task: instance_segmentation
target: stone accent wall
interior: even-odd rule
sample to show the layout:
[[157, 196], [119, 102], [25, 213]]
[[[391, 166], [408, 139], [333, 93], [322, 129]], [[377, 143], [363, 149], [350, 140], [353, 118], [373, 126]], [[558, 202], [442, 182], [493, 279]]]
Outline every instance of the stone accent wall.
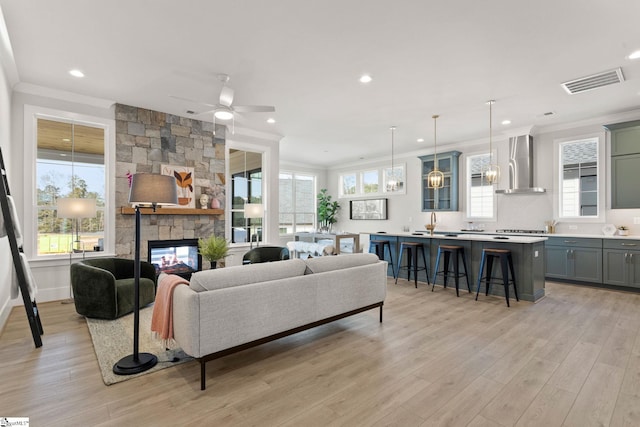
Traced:
[[[116, 110], [116, 254], [121, 257], [134, 258], [135, 219], [133, 215], [120, 215], [120, 207], [128, 206], [129, 181], [128, 174], [143, 173], [160, 173], [161, 164], [192, 167], [195, 169], [194, 186], [197, 208], [200, 195], [206, 193], [219, 200], [220, 204], [224, 209], [225, 185], [225, 126], [216, 126], [215, 137], [212, 123], [187, 118], [141, 108], [117, 104]], [[142, 215], [141, 227], [141, 259], [147, 260], [147, 240], [159, 240], [208, 237], [213, 234], [225, 236], [225, 220], [223, 215]]]

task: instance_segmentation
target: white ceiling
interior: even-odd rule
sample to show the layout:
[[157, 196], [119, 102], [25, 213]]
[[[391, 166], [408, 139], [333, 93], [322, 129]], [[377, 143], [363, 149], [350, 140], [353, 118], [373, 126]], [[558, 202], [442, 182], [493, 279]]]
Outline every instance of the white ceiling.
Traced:
[[[243, 114], [241, 126], [282, 135], [281, 160], [320, 166], [388, 155], [390, 150], [390, 125], [396, 125], [396, 153], [433, 148], [433, 114], [438, 114], [438, 144], [485, 138], [488, 133], [488, 99], [494, 99], [494, 127], [497, 133], [506, 130], [499, 122], [508, 118], [512, 127], [556, 125], [630, 110], [640, 107], [640, 62], [624, 58], [640, 46], [640, 0], [494, 0], [480, 1], [372, 0], [274, 1], [162, 0], [120, 0], [98, 1], [76, 0], [0, 0], [21, 82], [186, 116], [186, 110], [205, 111], [200, 105], [169, 98], [169, 94], [216, 104], [221, 86], [215, 75], [222, 72], [231, 75], [230, 86], [236, 90], [234, 104], [275, 105], [276, 113]], [[562, 89], [560, 83], [621, 66], [626, 82], [571, 96]], [[87, 76], [82, 79], [72, 78], [67, 71], [79, 67]], [[366, 86], [357, 80], [362, 73], [370, 73], [374, 80]], [[270, 125], [264, 121], [273, 116], [278, 122]], [[556, 113], [549, 118], [542, 114], [549, 111]]]

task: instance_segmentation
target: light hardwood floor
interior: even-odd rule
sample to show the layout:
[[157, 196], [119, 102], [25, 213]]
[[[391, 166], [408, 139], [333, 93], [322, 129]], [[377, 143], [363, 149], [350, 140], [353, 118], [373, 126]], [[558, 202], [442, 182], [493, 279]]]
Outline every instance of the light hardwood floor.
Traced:
[[15, 307], [0, 338], [0, 416], [27, 416], [33, 426], [55, 425], [102, 426], [190, 425], [199, 426], [249, 425], [320, 426], [432, 426], [640, 426], [640, 294], [547, 282], [547, 296], [536, 304], [513, 301], [508, 309], [503, 298], [480, 296], [478, 303], [465, 291], [456, 299], [454, 290], [438, 288], [432, 293], [426, 285], [400, 280], [396, 286], [389, 280], [383, 323], [379, 324], [377, 309], [209, 363], [206, 392], [199, 389], [199, 364], [192, 362], [110, 386], [103, 385], [85, 321], [75, 313], [73, 305], [49, 303], [39, 305], [45, 331], [43, 348], [34, 349], [23, 308]]

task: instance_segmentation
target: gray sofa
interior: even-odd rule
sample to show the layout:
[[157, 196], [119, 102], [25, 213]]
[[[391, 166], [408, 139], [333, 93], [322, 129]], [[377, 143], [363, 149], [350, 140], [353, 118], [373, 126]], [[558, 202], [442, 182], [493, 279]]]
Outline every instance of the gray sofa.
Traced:
[[302, 260], [295, 259], [272, 263], [253, 264], [198, 272], [192, 275], [189, 286], [178, 286], [173, 293], [173, 316], [174, 338], [186, 353], [196, 358], [201, 364], [201, 390], [205, 389], [205, 365], [208, 361], [357, 313], [379, 307], [382, 323], [382, 307], [386, 295], [387, 263], [373, 254], [351, 254]]

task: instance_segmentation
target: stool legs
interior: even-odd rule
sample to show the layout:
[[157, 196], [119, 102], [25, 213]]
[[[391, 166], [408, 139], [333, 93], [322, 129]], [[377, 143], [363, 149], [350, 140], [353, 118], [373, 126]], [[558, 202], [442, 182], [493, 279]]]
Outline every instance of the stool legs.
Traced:
[[432, 289], [433, 292], [436, 283], [437, 277], [437, 272], [442, 252], [439, 249], [438, 251], [434, 268], [434, 274], [432, 282], [433, 282]]
[[[513, 285], [515, 298], [519, 301], [511, 252], [498, 255], [494, 254], [487, 254], [483, 251], [478, 279], [476, 295], [475, 299], [477, 301], [481, 284], [484, 279], [486, 287], [485, 291], [485, 295], [489, 295], [493, 274], [493, 258], [499, 258], [506, 302], [507, 306], [510, 307], [509, 296], [509, 287], [510, 281]], [[509, 279], [509, 274], [511, 274], [511, 279]]]
[[512, 256], [510, 253], [508, 256], [509, 266], [511, 273], [511, 274], [516, 301], [519, 301], [515, 277], [514, 269], [513, 265]]
[[385, 260], [385, 248], [387, 248], [389, 255], [390, 264], [394, 278], [396, 277], [395, 270], [395, 266], [392, 252], [390, 244], [388, 241], [378, 241], [374, 240], [370, 241], [369, 252], [371, 253], [375, 253], [377, 257], [381, 260]]
[[[450, 262], [453, 262], [454, 278], [456, 291], [456, 295], [459, 296], [459, 278], [461, 275], [459, 269], [459, 261], [458, 257], [461, 257], [469, 293], [471, 293], [471, 291], [466, 261], [463, 249], [453, 250], [444, 249], [439, 248], [434, 269], [434, 275], [432, 287], [432, 291], [434, 291], [436, 282], [441, 254], [444, 253], [443, 281], [445, 289], [447, 287], [448, 279], [450, 273], [449, 268]], [[451, 258], [452, 252], [454, 257], [453, 259]]]
[[[427, 279], [427, 283], [431, 285], [429, 278], [428, 270], [424, 248], [420, 246], [413, 247], [408, 245], [407, 246], [401, 245], [400, 254], [395, 275], [394, 275], [396, 285], [400, 272], [401, 268], [407, 268], [407, 280], [410, 281], [411, 277], [411, 271], [413, 270], [415, 287], [417, 288], [418, 276], [418, 271], [424, 269]], [[421, 251], [424, 265], [424, 267], [419, 267], [418, 262], [418, 252]], [[402, 259], [405, 252], [407, 253], [407, 266], [405, 267], [401, 267]]]

